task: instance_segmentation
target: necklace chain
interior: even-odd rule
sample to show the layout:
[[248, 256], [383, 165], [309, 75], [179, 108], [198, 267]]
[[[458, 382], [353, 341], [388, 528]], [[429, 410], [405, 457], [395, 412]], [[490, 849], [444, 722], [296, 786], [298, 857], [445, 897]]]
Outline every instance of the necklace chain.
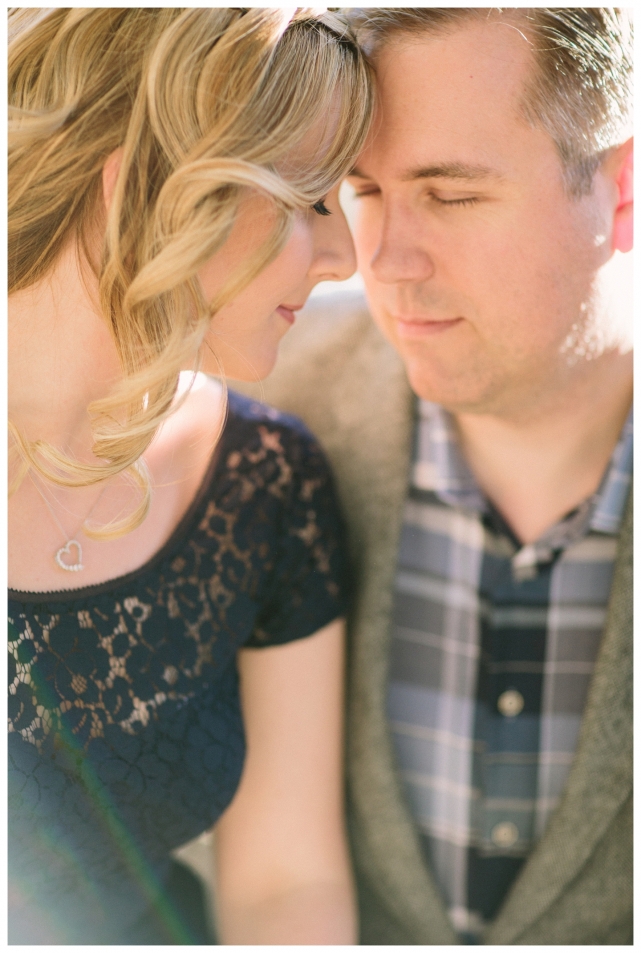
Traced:
[[[66, 540], [66, 544], [60, 548], [54, 553], [53, 557], [58, 566], [67, 571], [80, 572], [84, 567], [82, 560], [82, 548], [80, 542], [75, 538], [80, 532], [102, 497], [106, 489], [106, 483], [74, 533], [70, 538], [56, 515], [43, 491], [38, 485], [32, 474], [28, 473], [34, 486], [43, 500], [52, 518]], [[77, 558], [75, 562], [65, 561], [65, 557], [71, 558], [71, 546], [77, 547]]]

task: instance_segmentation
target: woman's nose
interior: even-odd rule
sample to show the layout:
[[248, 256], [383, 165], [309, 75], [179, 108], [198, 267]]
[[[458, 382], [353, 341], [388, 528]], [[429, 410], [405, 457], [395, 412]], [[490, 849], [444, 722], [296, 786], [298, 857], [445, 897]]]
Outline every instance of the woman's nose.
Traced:
[[310, 270], [310, 274], [316, 282], [325, 280], [342, 281], [350, 277], [356, 270], [356, 255], [352, 238], [344, 213], [337, 201], [331, 205], [331, 214], [323, 217], [314, 223], [314, 256]]

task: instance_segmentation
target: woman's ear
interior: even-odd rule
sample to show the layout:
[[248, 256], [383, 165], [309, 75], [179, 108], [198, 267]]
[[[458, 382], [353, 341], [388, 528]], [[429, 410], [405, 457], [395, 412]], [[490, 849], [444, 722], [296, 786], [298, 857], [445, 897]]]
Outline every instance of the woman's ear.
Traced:
[[616, 183], [618, 190], [618, 203], [614, 213], [612, 240], [613, 251], [629, 252], [633, 246], [633, 141], [631, 137], [616, 150], [618, 159], [616, 173]]
[[110, 154], [104, 164], [102, 172], [103, 197], [107, 213], [110, 208], [119, 171], [121, 166], [123, 154], [123, 147], [119, 147]]

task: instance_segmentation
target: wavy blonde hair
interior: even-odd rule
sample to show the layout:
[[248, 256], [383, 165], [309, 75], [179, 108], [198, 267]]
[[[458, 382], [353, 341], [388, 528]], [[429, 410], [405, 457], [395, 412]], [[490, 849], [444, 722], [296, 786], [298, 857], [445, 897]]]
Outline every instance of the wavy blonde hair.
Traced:
[[[9, 19], [9, 292], [25, 289], [47, 275], [70, 236], [97, 276], [103, 316], [117, 348], [124, 377], [108, 396], [89, 405], [95, 454], [104, 464], [95, 466], [74, 460], [44, 441], [31, 442], [10, 425], [22, 463], [14, 488], [30, 467], [45, 479], [66, 487], [87, 486], [124, 472], [143, 490], [141, 502], [128, 518], [100, 529], [84, 529], [93, 538], [110, 538], [137, 527], [146, 515], [150, 499], [149, 479], [141, 457], [163, 420], [177, 408], [174, 401], [180, 368], [197, 365], [197, 356], [212, 315], [241, 291], [278, 254], [288, 239], [296, 210], [318, 203], [349, 169], [366, 136], [373, 106], [370, 71], [342, 16], [299, 9], [292, 18], [278, 8], [179, 9], [14, 9]], [[231, 274], [214, 302], [205, 302], [195, 273], [227, 241], [242, 199], [253, 191], [271, 199], [276, 225], [260, 250]], [[106, 221], [102, 212], [102, 171], [106, 158], [121, 147], [122, 160]], [[303, 162], [301, 146], [309, 133], [324, 141], [323, 153]], [[93, 261], [90, 248], [98, 224], [105, 233], [100, 261]], [[275, 169], [293, 157], [297, 160], [286, 180]]]

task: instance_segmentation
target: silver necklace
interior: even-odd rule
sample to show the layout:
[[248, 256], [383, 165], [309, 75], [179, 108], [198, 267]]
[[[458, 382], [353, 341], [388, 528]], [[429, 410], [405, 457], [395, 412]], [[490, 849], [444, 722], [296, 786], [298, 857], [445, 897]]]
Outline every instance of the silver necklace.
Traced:
[[[53, 557], [58, 566], [65, 571], [76, 572], [84, 570], [82, 548], [77, 538], [87, 520], [95, 508], [106, 489], [106, 484], [88, 512], [78, 526], [74, 534], [70, 538], [59, 521], [48, 500], [30, 472], [30, 477], [34, 486], [42, 498], [52, 518], [66, 540], [66, 544], [60, 547], [55, 553]], [[71, 551], [72, 546], [76, 548], [76, 556], [75, 561], [64, 561], [73, 559]]]

